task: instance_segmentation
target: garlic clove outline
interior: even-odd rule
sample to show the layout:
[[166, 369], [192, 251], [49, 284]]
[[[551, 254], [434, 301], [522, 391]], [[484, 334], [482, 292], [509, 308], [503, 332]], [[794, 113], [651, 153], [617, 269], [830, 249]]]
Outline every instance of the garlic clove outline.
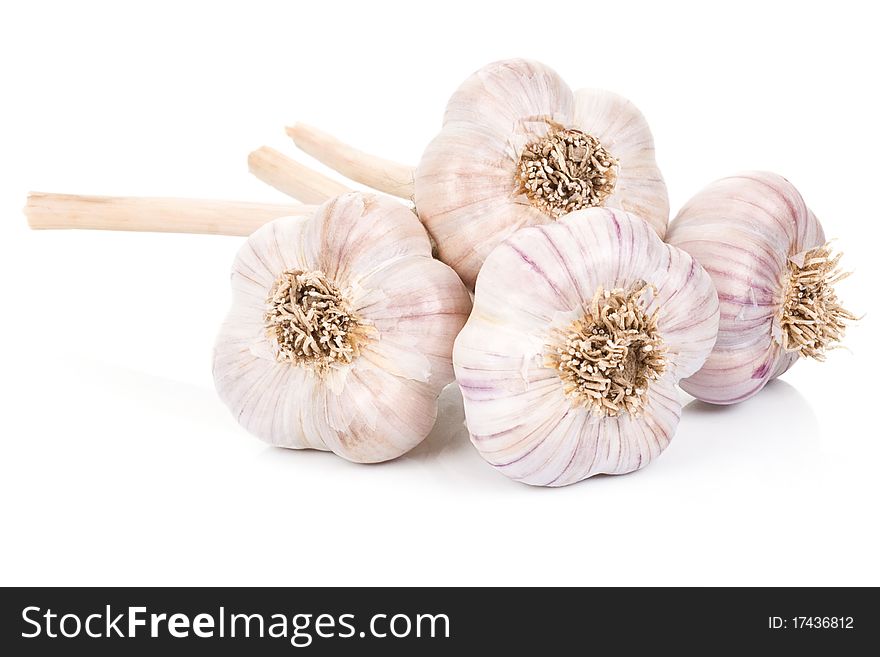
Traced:
[[[351, 192], [319, 206], [312, 216], [277, 219], [252, 234], [236, 256], [232, 272], [233, 303], [215, 345], [214, 376], [218, 394], [245, 428], [270, 444], [284, 447], [329, 450], [354, 462], [378, 462], [398, 457], [422, 441], [435, 422], [439, 392], [452, 380], [451, 353], [453, 341], [472, 307], [468, 292], [453, 271], [432, 257], [428, 236], [411, 211], [391, 199]], [[303, 334], [319, 336], [314, 343], [301, 340]], [[281, 319], [270, 325], [267, 315]]]
[[[453, 361], [472, 442], [485, 460], [510, 478], [533, 485], [564, 486], [600, 473], [621, 474], [646, 466], [666, 448], [678, 423], [681, 407], [674, 388], [679, 379], [697, 371], [714, 346], [719, 320], [719, 303], [710, 277], [689, 254], [663, 243], [646, 222], [621, 210], [593, 208], [574, 212], [553, 223], [524, 228], [500, 244], [486, 260], [477, 280], [473, 312], [455, 342]], [[577, 390], [567, 389], [562, 370], [551, 361], [559, 336], [583, 317], [603, 315], [590, 310], [615, 292], [623, 296], [634, 288], [641, 291], [631, 295], [633, 319], [637, 315], [649, 325], [655, 320], [650, 336], [642, 336], [632, 329], [592, 340], [610, 353], [624, 353], [619, 374], [609, 367], [611, 378], [621, 374], [636, 382], [641, 373], [653, 374], [642, 391], [632, 390], [626, 394], [639, 407], [637, 411], [602, 411]], [[647, 373], [647, 337], [663, 352], [661, 366]], [[589, 387], [593, 372], [584, 371], [581, 383]]]
[[[671, 224], [666, 241], [692, 254], [711, 275], [721, 302], [721, 318], [718, 341], [702, 369], [680, 383], [683, 389], [704, 402], [733, 405], [758, 393], [768, 382], [784, 373], [803, 355], [820, 359], [842, 336], [846, 322], [857, 318], [841, 307], [832, 286], [846, 276], [833, 265], [820, 275], [805, 270], [805, 259], [832, 265], [823, 227], [791, 182], [771, 172], [751, 171], [712, 182], [687, 202]], [[794, 316], [786, 310], [786, 299], [799, 291], [792, 287], [792, 277], [799, 272], [814, 282], [806, 292], [807, 314], [819, 312], [823, 320]], [[796, 336], [804, 325], [823, 331], [818, 341], [788, 340], [789, 335]]]
[[606, 199], [605, 206], [620, 209], [645, 219], [655, 230], [661, 238], [665, 237], [670, 210], [665, 182], [656, 163], [654, 141], [648, 124], [641, 112], [630, 100], [609, 91], [598, 89], [582, 89], [575, 93], [574, 124], [587, 133], [596, 136], [621, 163], [617, 175], [614, 192]]
[[523, 59], [512, 59], [493, 62], [476, 71], [463, 82], [449, 100], [443, 118], [443, 125], [460, 123], [474, 130], [482, 131], [488, 138], [498, 133], [508, 134], [513, 127], [530, 117], [537, 119], [541, 117], [561, 122], [570, 117], [574, 110], [574, 96], [562, 78], [551, 68], [539, 62]]
[[575, 94], [549, 66], [525, 60], [504, 60], [482, 68], [465, 81], [448, 102], [442, 130], [427, 147], [415, 173], [415, 202], [420, 217], [438, 246], [439, 258], [456, 270], [471, 289], [480, 267], [492, 248], [521, 227], [547, 223], [571, 211], [592, 206], [606, 206], [639, 213], [663, 238], [669, 214], [667, 189], [655, 162], [653, 138], [644, 118], [631, 102], [613, 93], [599, 90], [583, 90]]

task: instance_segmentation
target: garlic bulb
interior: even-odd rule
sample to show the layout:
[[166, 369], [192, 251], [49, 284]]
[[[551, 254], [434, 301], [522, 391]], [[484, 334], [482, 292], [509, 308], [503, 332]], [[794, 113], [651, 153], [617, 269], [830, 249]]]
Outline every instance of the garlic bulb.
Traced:
[[326, 203], [309, 216], [276, 219], [253, 233], [238, 253], [232, 269], [233, 305], [216, 342], [213, 370], [217, 392], [243, 426], [262, 440], [281, 447], [326, 449], [355, 462], [378, 462], [398, 457], [422, 441], [434, 424], [439, 393], [453, 378], [451, 354], [454, 339], [467, 318], [471, 304], [467, 290], [452, 270], [432, 257], [428, 236], [411, 210], [387, 198], [349, 192]]
[[467, 79], [449, 100], [441, 132], [427, 148], [415, 172], [414, 195], [418, 214], [437, 244], [440, 259], [452, 266], [472, 289], [478, 272], [489, 251], [519, 228], [549, 222], [577, 209], [601, 206], [621, 209], [643, 217], [662, 238], [665, 234], [669, 211], [666, 186], [655, 162], [653, 139], [644, 117], [631, 102], [610, 92], [588, 89], [574, 93], [556, 73], [542, 64], [524, 60], [507, 60], [487, 65]]
[[490, 253], [478, 277], [473, 312], [455, 343], [453, 358], [456, 376], [461, 387], [470, 437], [483, 458], [510, 478], [534, 485], [563, 486], [600, 473], [621, 474], [644, 467], [668, 445], [679, 419], [681, 406], [674, 385], [697, 370], [711, 350], [717, 333], [719, 304], [711, 279], [693, 258], [681, 250], [664, 244], [645, 221], [619, 210], [596, 208], [575, 211], [552, 224], [523, 228]]
[[671, 225], [666, 241], [692, 254], [709, 273], [715, 283], [721, 303], [721, 319], [717, 344], [702, 369], [681, 383], [682, 388], [699, 399], [716, 404], [731, 404], [747, 399], [761, 390], [768, 382], [789, 369], [800, 356], [823, 360], [826, 351], [842, 338], [846, 321], [856, 318], [841, 306], [833, 286], [846, 276], [838, 268], [839, 256], [832, 255], [821, 225], [792, 184], [781, 176], [765, 172], [748, 172], [714, 182], [697, 194], [683, 207]]

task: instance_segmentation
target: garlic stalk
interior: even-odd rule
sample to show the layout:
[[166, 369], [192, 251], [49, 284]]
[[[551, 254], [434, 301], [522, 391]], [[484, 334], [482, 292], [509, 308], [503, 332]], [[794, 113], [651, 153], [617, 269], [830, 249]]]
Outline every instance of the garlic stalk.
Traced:
[[792, 184], [781, 176], [765, 172], [749, 172], [715, 181], [687, 202], [670, 226], [666, 241], [692, 254], [712, 276], [722, 305], [718, 342], [702, 369], [680, 383], [683, 389], [699, 399], [715, 404], [730, 404], [742, 401], [759, 392], [769, 381], [787, 371], [801, 356], [823, 360], [827, 350], [833, 349], [842, 338], [847, 322], [856, 318], [841, 306], [833, 287], [847, 276], [839, 267], [840, 256], [832, 254], [821, 225]]
[[277, 204], [178, 198], [93, 196], [30, 192], [24, 212], [32, 229], [84, 229], [200, 233], [246, 236], [272, 219], [288, 216], [311, 215], [316, 205], [336, 196], [351, 191], [344, 185], [268, 147], [261, 147], [249, 155], [249, 168], [262, 180], [290, 196], [300, 199], [304, 204]]
[[523, 228], [491, 251], [477, 280], [473, 312], [455, 342], [453, 359], [456, 377], [461, 388], [470, 438], [484, 459], [508, 477], [533, 485], [560, 487], [600, 473], [621, 474], [644, 467], [667, 447], [679, 420], [681, 407], [675, 391], [676, 382], [698, 370], [715, 343], [720, 306], [710, 277], [688, 253], [663, 243], [647, 222], [620, 210], [592, 208], [576, 211], [550, 224]]
[[442, 130], [429, 145], [415, 170], [367, 155], [301, 123], [287, 129], [299, 148], [354, 180], [414, 200], [420, 218], [437, 244], [439, 258], [454, 268], [471, 290], [484, 258], [498, 244], [520, 227], [548, 223], [573, 210], [602, 206], [625, 210], [644, 218], [662, 238], [665, 234], [669, 211], [666, 187], [655, 160], [653, 138], [644, 117], [630, 101], [610, 92], [588, 88], [574, 93], [554, 71], [539, 63], [522, 60], [503, 60], [482, 68], [465, 81], [448, 102]]
[[89, 196], [32, 192], [28, 197], [24, 211], [31, 229], [83, 229], [172, 232], [231, 235], [248, 235], [267, 222], [280, 217], [310, 214], [314, 211], [314, 206], [286, 204], [273, 204], [193, 199], [134, 197]]
[[298, 148], [350, 179], [377, 190], [411, 201], [414, 195], [413, 183], [414, 175], [414, 168], [366, 153], [344, 143], [332, 136], [313, 127], [298, 123], [286, 129], [287, 134], [291, 137]]
[[470, 296], [455, 272], [432, 257], [427, 234], [410, 209], [386, 197], [351, 193], [335, 198], [316, 209], [311, 216], [279, 219], [264, 226], [248, 238], [235, 260], [232, 272], [233, 304], [215, 345], [214, 380], [220, 397], [244, 427], [268, 443], [284, 447], [328, 450], [355, 462], [376, 462], [396, 458], [424, 440], [435, 422], [439, 392], [452, 380], [451, 347], [471, 308]]
[[341, 183], [311, 169], [275, 150], [264, 146], [250, 153], [248, 159], [249, 171], [264, 182], [284, 193], [306, 204], [319, 204], [335, 196], [352, 191]]

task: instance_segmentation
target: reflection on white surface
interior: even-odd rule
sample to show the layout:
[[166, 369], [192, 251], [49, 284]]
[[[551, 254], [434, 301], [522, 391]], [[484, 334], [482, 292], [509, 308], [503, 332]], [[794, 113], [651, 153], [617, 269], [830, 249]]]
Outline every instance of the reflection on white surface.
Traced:
[[[443, 479], [452, 477], [469, 485], [490, 482], [505, 484], [509, 481], [485, 463], [471, 444], [466, 425], [460, 389], [453, 383], [446, 387], [439, 398], [437, 422], [426, 439], [412, 451], [393, 461], [367, 466], [350, 463], [330, 453], [313, 450], [292, 450], [264, 445], [238, 425], [211, 389], [130, 369], [106, 362], [72, 356], [65, 358], [66, 372], [76, 378], [68, 384], [77, 387], [105, 384], [112, 390], [116, 411], [149, 420], [148, 414], [165, 424], [173, 422], [177, 431], [189, 434], [190, 440], [177, 440], [175, 450], [204, 448], [206, 441], [216, 440], [215, 449], [235, 449], [236, 442], [243, 442], [243, 447], [257, 447], [257, 459], [279, 462], [286, 468], [312, 467], [365, 470], [406, 470], [415, 466]], [[732, 406], [719, 406], [692, 400], [684, 406], [681, 421], [669, 449], [647, 469], [675, 476], [724, 471], [737, 468], [752, 472], [773, 468], [783, 472], [810, 458], [820, 447], [820, 434], [817, 419], [809, 402], [792, 384], [776, 379], [751, 400]], [[606, 480], [622, 485], [622, 481], [639, 474], [596, 478], [568, 489], [576, 489], [598, 485]], [[94, 406], [76, 408], [82, 420], [102, 409], [104, 402], [94, 397]], [[538, 490], [515, 483], [514, 489]], [[21, 392], [31, 395], [26, 386]]]
[[747, 401], [731, 406], [712, 405], [696, 400], [687, 403], [683, 410], [680, 425], [666, 458], [661, 458], [657, 466], [678, 470], [725, 472], [740, 469], [744, 478], [762, 473], [771, 474], [774, 479], [785, 479], [785, 474], [800, 470], [799, 466], [807, 462], [819, 447], [819, 431], [817, 419], [809, 402], [794, 386], [777, 378], [767, 385], [763, 391]]
[[[784, 481], [789, 474], [797, 474], [818, 448], [819, 432], [815, 415], [808, 401], [792, 385], [777, 379], [752, 399], [734, 406], [719, 406], [693, 400], [684, 407], [678, 430], [668, 451], [643, 471], [620, 476], [600, 476], [554, 492], [557, 496], [579, 494], [572, 491], [627, 485], [624, 480], [638, 478], [649, 471], [654, 475], [701, 479], [741, 469], [740, 476], [746, 478], [768, 473], [773, 481]], [[498, 489], [513, 488], [538, 494], [544, 490], [512, 482], [485, 463], [471, 444], [466, 425], [460, 389], [452, 383], [442, 393], [439, 400], [438, 420], [428, 437], [412, 451], [393, 461], [365, 466], [349, 463], [330, 453], [267, 447], [261, 452], [260, 459], [283, 461], [286, 467], [317, 467], [346, 471], [352, 468], [364, 471], [376, 471], [376, 476], [386, 476], [389, 471], [424, 470], [419, 476], [431, 478], [441, 484], [453, 483], [477, 489], [486, 486]]]
[[452, 455], [460, 452], [473, 450], [466, 425], [461, 392], [457, 384], [453, 383], [447, 386], [442, 392], [438, 401], [438, 409], [437, 420], [432, 430], [426, 439], [403, 458], [420, 460], [431, 460], [445, 454]]
[[366, 465], [350, 463], [331, 453], [312, 450], [294, 450], [267, 446], [261, 454], [262, 459], [286, 461], [290, 467], [297, 467], [293, 461], [308, 459], [310, 466], [320, 461], [324, 467], [346, 470], [353, 469], [361, 471], [357, 476], [372, 477], [384, 477], [394, 472], [396, 476], [406, 476], [406, 471], [418, 470], [420, 479], [437, 481], [442, 485], [450, 484], [471, 486], [477, 488], [485, 484], [506, 486], [513, 483], [484, 462], [472, 445], [467, 431], [460, 389], [454, 382], [444, 389], [438, 400], [438, 418], [432, 430], [423, 442], [408, 453], [394, 460], [382, 463]]
[[[631, 475], [598, 477], [563, 489], [535, 488], [513, 482], [487, 465], [469, 443], [458, 386], [449, 386], [440, 398], [440, 420], [422, 446], [396, 461], [368, 466], [350, 463], [330, 453], [267, 447], [239, 426], [208, 385], [194, 385], [84, 358], [67, 357], [31, 362], [9, 413], [17, 430], [6, 440], [0, 485], [5, 501], [0, 518], [24, 539], [3, 545], [3, 583], [202, 584], [529, 584], [615, 584], [633, 568], [640, 568], [630, 583], [701, 584], [708, 580], [734, 583], [858, 582], [864, 570], [852, 567], [839, 577], [839, 566], [821, 561], [826, 551], [845, 551], [858, 564], [874, 558], [878, 544], [866, 510], [876, 497], [873, 470], [878, 441], [842, 423], [848, 415], [823, 415], [826, 430], [820, 434], [809, 399], [787, 382], [775, 382], [750, 401], [728, 408], [689, 402], [671, 447], [651, 466]], [[757, 578], [754, 563], [773, 564]]]

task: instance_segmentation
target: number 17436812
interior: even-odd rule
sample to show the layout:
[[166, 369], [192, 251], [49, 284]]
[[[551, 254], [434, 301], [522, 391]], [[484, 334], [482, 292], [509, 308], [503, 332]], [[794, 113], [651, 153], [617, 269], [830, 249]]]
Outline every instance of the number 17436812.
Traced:
[[776, 616], [771, 616], [768, 620], [768, 627], [771, 629], [854, 629], [854, 618], [850, 616], [834, 616], [830, 617], [820, 616], [796, 616], [787, 618]]

